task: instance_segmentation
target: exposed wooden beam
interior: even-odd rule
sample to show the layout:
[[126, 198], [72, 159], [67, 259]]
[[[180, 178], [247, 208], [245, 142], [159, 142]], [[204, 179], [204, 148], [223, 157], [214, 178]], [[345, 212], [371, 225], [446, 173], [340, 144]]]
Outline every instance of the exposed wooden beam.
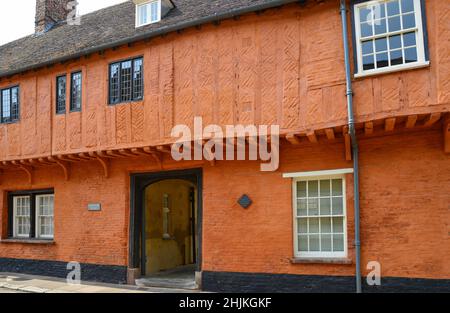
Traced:
[[308, 132], [307, 135], [308, 138], [311, 143], [318, 143], [318, 140], [316, 135], [314, 131], [310, 131], [312, 132]]
[[159, 145], [161, 146], [157, 146], [156, 148], [159, 152], [167, 154], [171, 154], [171, 149], [165, 146]]
[[430, 115], [426, 120], [424, 124], [424, 127], [429, 127], [433, 125], [440, 120], [441, 116], [441, 113], [432, 113], [434, 114], [430, 114]]
[[105, 179], [106, 178], [109, 178], [109, 159], [98, 157], [97, 156], [97, 160], [100, 164], [103, 170]]
[[365, 134], [368, 135], [372, 135], [374, 130], [374, 126], [373, 122], [366, 122], [365, 125]]
[[418, 119], [418, 115], [411, 115], [407, 117], [406, 128], [410, 129], [415, 127], [416, 124]]
[[333, 128], [328, 128], [330, 129], [326, 129], [325, 132], [328, 140], [335, 140], [336, 136], [335, 138], [335, 133]]
[[294, 134], [289, 134], [287, 135], [286, 136], [286, 140], [289, 142], [293, 145], [299, 145], [301, 142], [299, 138]]
[[63, 161], [59, 159], [56, 159], [52, 157], [49, 157], [48, 159], [49, 161], [54, 162], [62, 169], [64, 177], [66, 181], [69, 181], [70, 177], [70, 163]]
[[386, 132], [390, 132], [394, 131], [396, 122], [396, 118], [387, 118], [385, 121], [385, 130]]

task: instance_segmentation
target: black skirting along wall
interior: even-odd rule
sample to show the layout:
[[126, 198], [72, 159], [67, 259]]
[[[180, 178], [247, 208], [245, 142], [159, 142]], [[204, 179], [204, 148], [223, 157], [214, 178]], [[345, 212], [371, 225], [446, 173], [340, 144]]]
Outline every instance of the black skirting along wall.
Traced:
[[[66, 278], [67, 276], [72, 270], [67, 270], [67, 262], [31, 260], [18, 259], [0, 258], [0, 272], [7, 273], [17, 273], [35, 275], [62, 278]], [[123, 266], [113, 266], [105, 265], [85, 264], [81, 263], [81, 280], [84, 281], [109, 283], [124, 284], [127, 282], [127, 267]]]
[[[237, 273], [211, 272], [203, 272], [202, 277], [202, 286], [203, 290], [213, 292], [248, 293], [351, 293], [355, 292], [355, 277], [319, 276], [305, 276], [273, 274]], [[387, 293], [400, 292], [416, 293], [429, 292], [450, 292], [450, 280], [413, 279], [407, 278], [382, 278], [381, 286], [372, 286], [364, 285], [363, 292]]]

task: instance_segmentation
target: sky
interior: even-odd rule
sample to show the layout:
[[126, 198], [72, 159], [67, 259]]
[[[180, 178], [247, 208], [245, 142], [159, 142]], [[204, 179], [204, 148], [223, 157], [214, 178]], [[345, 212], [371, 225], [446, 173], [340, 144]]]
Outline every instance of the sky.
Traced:
[[[34, 33], [35, 7], [36, 0], [0, 0], [0, 45], [7, 43]], [[78, 13], [81, 15], [106, 7], [127, 1], [128, 0], [78, 0]]]

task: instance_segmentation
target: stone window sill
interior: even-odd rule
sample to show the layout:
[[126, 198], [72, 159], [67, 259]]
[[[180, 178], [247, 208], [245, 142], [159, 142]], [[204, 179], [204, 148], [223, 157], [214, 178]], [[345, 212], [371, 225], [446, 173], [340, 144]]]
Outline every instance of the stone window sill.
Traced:
[[351, 259], [345, 258], [293, 258], [291, 261], [292, 264], [333, 264], [348, 265], [352, 265], [353, 261]]
[[54, 245], [56, 241], [52, 240], [46, 240], [28, 239], [4, 239], [0, 241], [0, 243], [9, 244], [25, 244], [44, 245]]

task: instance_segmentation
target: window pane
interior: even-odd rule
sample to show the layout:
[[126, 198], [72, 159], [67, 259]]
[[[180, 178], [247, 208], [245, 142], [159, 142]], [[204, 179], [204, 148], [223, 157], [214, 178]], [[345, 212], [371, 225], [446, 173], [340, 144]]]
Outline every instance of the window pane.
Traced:
[[308, 197], [318, 197], [318, 181], [309, 181], [308, 184]]
[[372, 36], [373, 34], [372, 26], [372, 22], [365, 22], [361, 24], [361, 37], [365, 37]]
[[343, 198], [341, 197], [335, 197], [337, 198], [333, 198], [332, 202], [333, 208], [333, 215], [343, 215]]
[[11, 88], [11, 120], [14, 121], [18, 120], [19, 118], [19, 88], [17, 87], [13, 87], [15, 88]]
[[413, 48], [411, 48], [405, 49], [405, 61], [406, 63], [417, 62], [417, 51], [415, 47]]
[[388, 54], [386, 53], [381, 53], [376, 55], [377, 63], [377, 68], [381, 68], [389, 66], [388, 59]]
[[324, 252], [332, 252], [332, 235], [322, 235], [321, 238], [321, 251]]
[[320, 235], [312, 235], [310, 236], [309, 237], [309, 251], [312, 252], [319, 252], [320, 250]]
[[375, 44], [376, 52], [380, 52], [388, 50], [387, 49], [387, 39], [385, 38], [381, 38], [376, 40], [375, 39]]
[[395, 35], [397, 36], [390, 36], [389, 39], [389, 45], [391, 50], [398, 49], [402, 48], [401, 37], [400, 35]]
[[321, 225], [321, 233], [324, 234], [328, 234], [332, 233], [331, 224], [331, 218], [322, 218], [320, 219]]
[[367, 22], [371, 20], [372, 20], [372, 8], [369, 6], [365, 7], [362, 7], [360, 10], [360, 22]]
[[321, 181], [320, 182], [320, 196], [322, 197], [326, 197], [330, 196], [330, 187], [331, 183], [330, 180], [323, 180]]
[[343, 194], [343, 184], [342, 186], [343, 180], [341, 179], [336, 179], [332, 181], [332, 195], [335, 196], [342, 196]]
[[307, 183], [306, 181], [302, 181], [297, 183], [297, 197], [307, 197], [307, 190], [306, 185], [307, 187]]
[[81, 109], [82, 89], [82, 78], [81, 73], [74, 73], [73, 72], [71, 82], [72, 80], [71, 97], [71, 110], [79, 110]]
[[152, 22], [154, 22], [158, 21], [158, 2], [156, 1], [151, 3], [150, 2], [151, 10], [151, 18]]
[[308, 199], [308, 215], [311, 216], [318, 216], [319, 214], [319, 200], [317, 199]]
[[363, 59], [363, 69], [366, 70], [370, 70], [375, 68], [374, 61], [374, 56], [372, 55], [368, 55], [370, 56], [364, 56]]
[[400, 20], [400, 16], [396, 16], [388, 19], [389, 32], [392, 32], [401, 30]]
[[373, 52], [373, 41], [371, 40], [367, 41], [362, 42], [362, 51], [363, 55], [372, 54]]
[[383, 34], [387, 32], [387, 30], [386, 19], [382, 19], [380, 20], [376, 20], [374, 23], [375, 33], [376, 35], [381, 34]]
[[120, 76], [119, 78], [120, 72], [120, 63], [115, 63], [117, 64], [112, 64], [110, 67], [110, 104], [115, 104], [119, 102], [120, 100]]
[[146, 24], [148, 20], [147, 9], [147, 5], [145, 4], [146, 5], [141, 5], [138, 7], [139, 21], [139, 25]]
[[143, 60], [141, 59], [135, 59], [133, 65], [133, 100], [138, 100], [143, 98]]
[[62, 76], [57, 78], [57, 105], [56, 112], [59, 113], [65, 113], [66, 109], [66, 76]]
[[308, 232], [308, 219], [306, 218], [302, 218], [298, 219], [298, 233], [305, 234], [309, 233]]
[[390, 55], [391, 59], [391, 65], [396, 65], [403, 64], [403, 60], [402, 51], [400, 50], [394, 50], [396, 51], [392, 51]]
[[298, 216], [307, 216], [307, 199], [300, 199], [302, 200], [297, 200], [297, 212]]
[[399, 4], [398, 0], [395, 0], [387, 2], [387, 12], [389, 16], [396, 15], [398, 15], [400, 13]]
[[414, 28], [416, 26], [415, 21], [415, 15], [414, 13], [410, 13], [412, 14], [403, 15], [402, 20], [403, 18], [403, 29]]
[[309, 251], [308, 246], [308, 236], [306, 235], [300, 235], [299, 237], [298, 235], [299, 241], [298, 246], [298, 250], [301, 252], [307, 252]]
[[333, 251], [336, 252], [344, 252], [344, 235], [333, 235]]
[[11, 112], [11, 104], [10, 89], [7, 89], [2, 91], [2, 121], [10, 122]]
[[319, 225], [319, 218], [310, 218], [309, 221], [309, 234], [318, 234], [320, 232]]
[[343, 217], [335, 217], [337, 218], [333, 218], [333, 233], [338, 234], [344, 233], [344, 229], [343, 225], [344, 219]]
[[131, 61], [128, 61], [121, 63], [121, 101], [131, 101], [131, 85], [132, 79], [131, 80], [132, 73], [132, 63]]
[[415, 32], [411, 32], [403, 35], [404, 47], [416, 46], [416, 34]]
[[412, 12], [414, 11], [414, 1], [412, 0], [401, 0], [401, 4], [402, 10], [403, 13]]
[[331, 213], [331, 199], [329, 198], [321, 198], [320, 201], [320, 215], [324, 216], [325, 215], [330, 215]]

